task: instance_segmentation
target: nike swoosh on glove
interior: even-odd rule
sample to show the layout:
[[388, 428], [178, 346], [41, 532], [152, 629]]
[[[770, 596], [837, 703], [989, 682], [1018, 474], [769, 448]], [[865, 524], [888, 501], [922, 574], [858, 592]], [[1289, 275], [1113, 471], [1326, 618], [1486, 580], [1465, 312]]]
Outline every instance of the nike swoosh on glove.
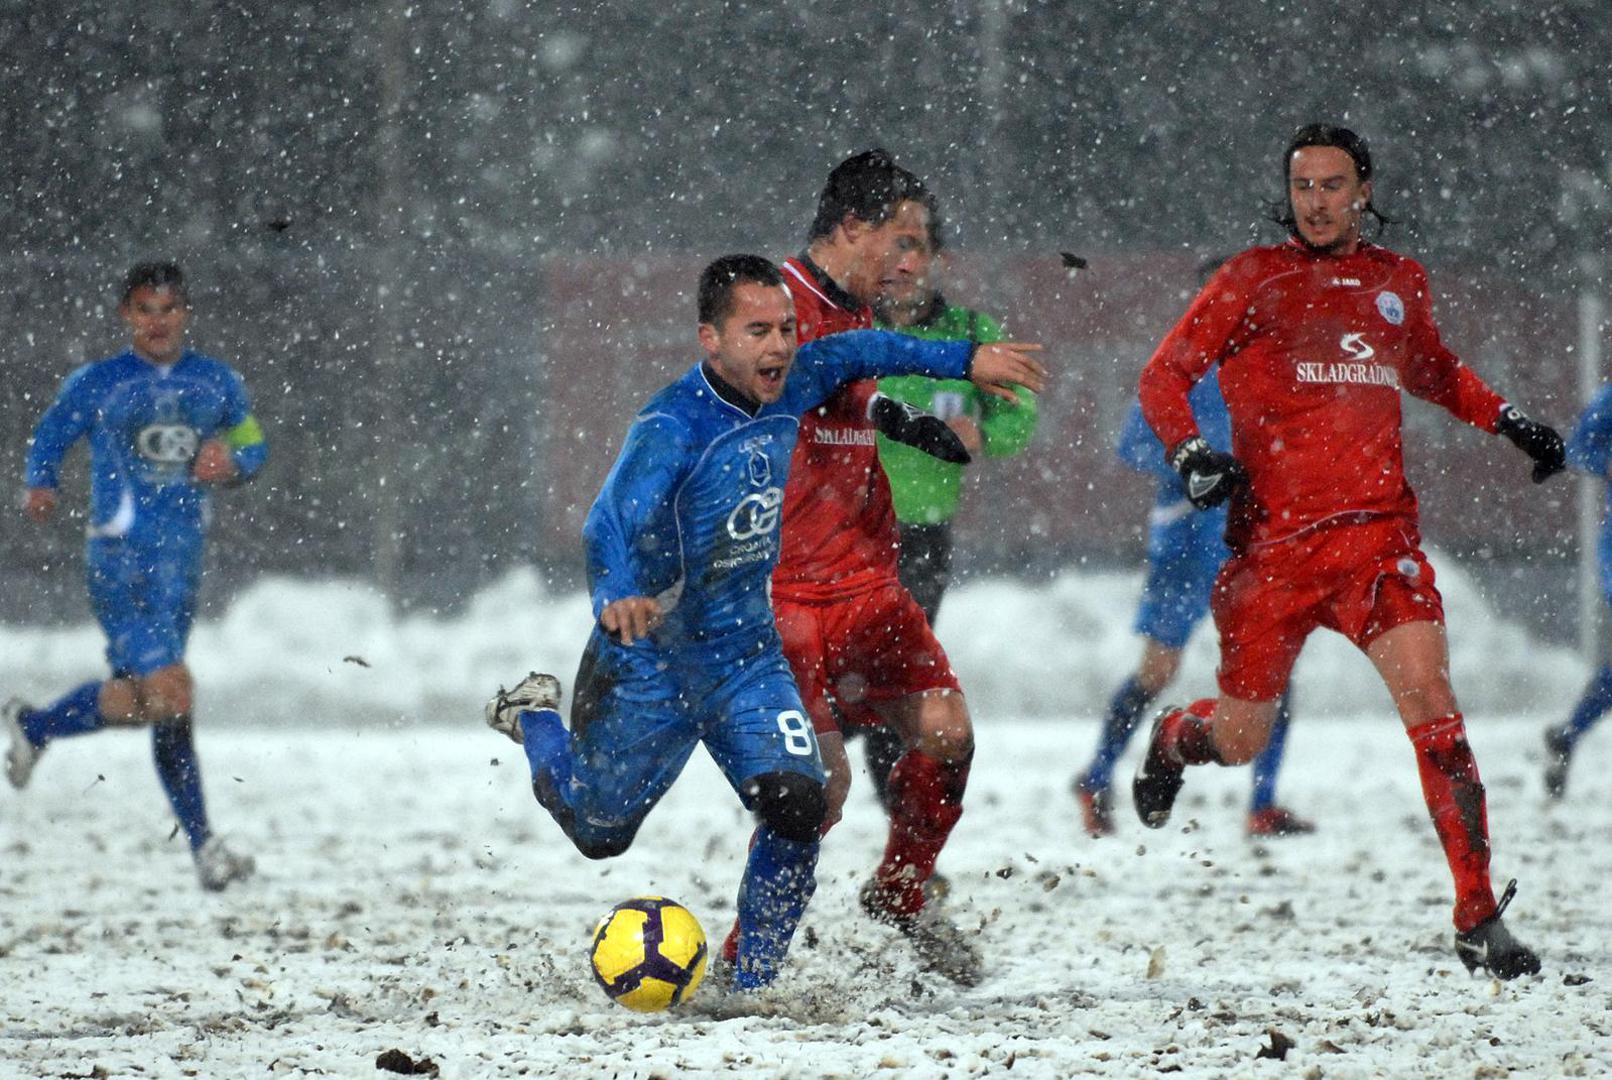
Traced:
[[893, 440], [913, 447], [941, 460], [956, 464], [969, 464], [972, 458], [958, 435], [943, 421], [904, 402], [879, 394], [870, 399], [868, 417], [880, 433]]
[[1171, 453], [1169, 460], [1172, 468], [1181, 476], [1187, 497], [1194, 507], [1201, 510], [1210, 509], [1227, 501], [1237, 489], [1247, 483], [1247, 474], [1242, 465], [1232, 455], [1216, 451], [1200, 435], [1183, 440]]
[[1507, 438], [1533, 460], [1532, 480], [1537, 484], [1566, 468], [1564, 441], [1558, 433], [1548, 425], [1530, 419], [1510, 404], [1502, 405], [1496, 425], [1496, 431]]

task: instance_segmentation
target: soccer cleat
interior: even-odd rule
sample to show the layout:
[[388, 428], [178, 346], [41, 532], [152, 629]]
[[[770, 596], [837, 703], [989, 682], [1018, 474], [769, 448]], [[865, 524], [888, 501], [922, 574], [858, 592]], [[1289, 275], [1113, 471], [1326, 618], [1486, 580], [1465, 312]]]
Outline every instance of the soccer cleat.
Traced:
[[1089, 786], [1085, 775], [1076, 780], [1074, 792], [1081, 809], [1084, 828], [1088, 835], [1096, 839], [1112, 835], [1116, 832], [1113, 817], [1111, 788], [1094, 788]]
[[897, 929], [911, 942], [922, 966], [962, 986], [971, 987], [978, 985], [984, 975], [982, 959], [976, 944], [935, 904], [927, 904], [911, 915], [895, 913], [883, 904], [877, 881], [868, 881], [861, 890], [860, 901], [865, 912], [874, 920]]
[[506, 691], [502, 687], [486, 705], [484, 711], [485, 722], [490, 728], [504, 734], [517, 744], [523, 742], [520, 713], [529, 710], [558, 710], [562, 694], [560, 681], [552, 675], [532, 672], [512, 689]]
[[1250, 812], [1246, 826], [1247, 836], [1255, 838], [1286, 837], [1313, 833], [1317, 830], [1315, 824], [1284, 807], [1273, 805]]
[[1559, 800], [1564, 796], [1569, 766], [1574, 744], [1564, 728], [1549, 728], [1545, 733], [1546, 757], [1546, 766], [1544, 776], [1544, 785], [1547, 796], [1553, 800]]
[[216, 836], [209, 839], [195, 854], [195, 861], [200, 882], [204, 889], [214, 892], [222, 891], [232, 883], [248, 879], [255, 871], [255, 861], [250, 855], [241, 855], [232, 851], [221, 838]]
[[1166, 728], [1170, 721], [1186, 711], [1183, 707], [1167, 706], [1157, 714], [1153, 724], [1146, 752], [1133, 778], [1133, 803], [1141, 821], [1150, 828], [1162, 828], [1168, 821], [1175, 801], [1183, 784], [1184, 766], [1166, 743]]
[[5, 758], [5, 769], [8, 780], [13, 787], [20, 790], [28, 784], [33, 768], [45, 749], [32, 743], [22, 729], [20, 716], [30, 708], [18, 698], [11, 698], [0, 709], [0, 721], [10, 739]]
[[1512, 879], [1506, 887], [1493, 915], [1468, 931], [1456, 933], [1455, 952], [1470, 974], [1481, 967], [1497, 979], [1508, 980], [1524, 975], [1537, 974], [1541, 969], [1540, 959], [1534, 951], [1514, 938], [1502, 922], [1502, 915], [1516, 894], [1516, 880]]

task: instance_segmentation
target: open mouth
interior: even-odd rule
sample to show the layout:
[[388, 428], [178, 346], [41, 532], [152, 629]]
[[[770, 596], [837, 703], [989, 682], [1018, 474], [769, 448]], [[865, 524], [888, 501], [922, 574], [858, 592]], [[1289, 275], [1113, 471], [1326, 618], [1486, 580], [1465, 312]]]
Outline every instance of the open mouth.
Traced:
[[758, 378], [764, 387], [771, 388], [781, 387], [785, 377], [786, 369], [784, 365], [772, 367], [763, 367], [758, 370]]

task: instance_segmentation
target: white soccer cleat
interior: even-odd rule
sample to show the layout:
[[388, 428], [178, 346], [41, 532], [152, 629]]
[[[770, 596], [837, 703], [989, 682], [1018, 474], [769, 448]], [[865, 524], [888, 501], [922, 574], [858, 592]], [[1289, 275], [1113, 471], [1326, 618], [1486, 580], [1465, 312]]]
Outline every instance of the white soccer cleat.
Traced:
[[532, 672], [509, 691], [501, 689], [487, 704], [484, 711], [485, 721], [489, 727], [504, 734], [518, 744], [524, 741], [519, 713], [528, 710], [558, 710], [562, 694], [561, 682], [552, 675]]
[[5, 769], [8, 780], [13, 787], [20, 790], [27, 785], [34, 767], [45, 748], [33, 745], [21, 728], [20, 715], [30, 707], [18, 698], [11, 698], [0, 709], [0, 723], [10, 739], [5, 758]]
[[249, 855], [238, 854], [231, 850], [219, 836], [209, 839], [195, 855], [195, 861], [200, 882], [204, 889], [214, 892], [222, 891], [232, 883], [250, 878], [255, 873], [255, 860]]

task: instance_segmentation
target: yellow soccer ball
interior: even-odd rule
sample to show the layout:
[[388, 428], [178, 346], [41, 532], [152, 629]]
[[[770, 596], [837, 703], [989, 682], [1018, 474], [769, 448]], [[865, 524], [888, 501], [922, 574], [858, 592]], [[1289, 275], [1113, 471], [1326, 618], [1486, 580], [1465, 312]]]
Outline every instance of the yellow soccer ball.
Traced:
[[677, 902], [658, 896], [638, 896], [615, 906], [598, 922], [593, 937], [590, 957], [596, 980], [611, 999], [635, 1011], [652, 1012], [663, 1010], [690, 1000], [705, 974], [708, 950], [705, 933], [693, 914]]

